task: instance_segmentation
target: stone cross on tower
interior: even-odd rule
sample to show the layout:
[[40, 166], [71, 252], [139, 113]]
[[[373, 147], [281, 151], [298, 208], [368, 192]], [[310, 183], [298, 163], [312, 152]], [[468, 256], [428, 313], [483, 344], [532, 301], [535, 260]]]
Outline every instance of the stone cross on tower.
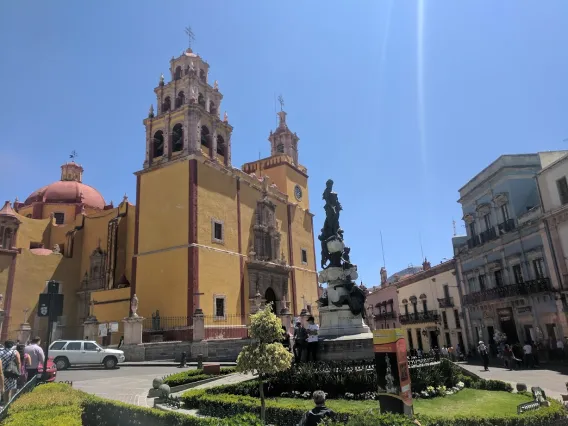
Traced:
[[194, 33], [193, 32], [190, 25], [185, 28], [185, 32], [188, 37], [188, 48], [190, 48], [191, 50], [192, 43], [195, 39]]

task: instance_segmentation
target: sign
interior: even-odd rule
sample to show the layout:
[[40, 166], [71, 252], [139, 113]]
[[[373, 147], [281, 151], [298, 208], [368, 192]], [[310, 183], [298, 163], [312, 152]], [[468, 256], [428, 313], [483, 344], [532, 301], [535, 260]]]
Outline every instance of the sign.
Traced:
[[377, 372], [378, 392], [380, 407], [382, 412], [391, 412], [410, 415], [412, 414], [412, 398], [410, 377], [407, 360], [406, 343], [402, 329], [385, 329], [381, 330], [374, 330], [373, 335], [373, 344], [375, 356], [375, 363]]
[[43, 293], [39, 295], [38, 308], [38, 317], [48, 317], [54, 322], [58, 317], [63, 315], [63, 301], [64, 299], [62, 294]]
[[499, 317], [500, 321], [504, 322], [507, 321], [512, 321], [513, 319], [513, 312], [512, 308], [500, 308], [502, 309], [497, 309], [497, 313]]
[[106, 337], [108, 333], [108, 324], [106, 323], [100, 323], [98, 329], [98, 336], [101, 337]]
[[546, 395], [544, 391], [539, 387], [532, 387], [531, 390], [535, 401], [540, 402], [544, 402], [546, 399]]
[[517, 414], [521, 414], [527, 411], [536, 410], [540, 407], [540, 403], [536, 401], [532, 401], [518, 405], [517, 410]]
[[517, 308], [517, 313], [520, 314], [531, 313], [531, 306], [524, 306], [526, 307], [521, 307]]
[[118, 322], [113, 322], [109, 323], [109, 330], [111, 333], [115, 333], [119, 331], [119, 326]]

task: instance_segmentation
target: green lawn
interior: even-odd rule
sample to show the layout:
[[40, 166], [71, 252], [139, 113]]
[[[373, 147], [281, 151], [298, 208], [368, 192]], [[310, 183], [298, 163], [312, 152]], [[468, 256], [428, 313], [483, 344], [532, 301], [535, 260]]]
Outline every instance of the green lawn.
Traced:
[[471, 415], [488, 416], [504, 414], [515, 414], [517, 405], [532, 400], [532, 398], [526, 395], [497, 391], [491, 391], [467, 389], [466, 388], [454, 395], [429, 399], [421, 399], [416, 401], [414, 406], [416, 414], [433, 415], [443, 417], [450, 417], [458, 414], [463, 415]]
[[[532, 400], [529, 396], [505, 392], [465, 389], [456, 394], [444, 397], [439, 397], [432, 399], [421, 399], [414, 401], [414, 409], [416, 414], [446, 417], [451, 417], [457, 414], [464, 415], [474, 415], [487, 416], [505, 414], [515, 414], [517, 405]], [[344, 409], [360, 411], [365, 411], [378, 408], [378, 401], [367, 401], [333, 400], [329, 399], [326, 404], [329, 408], [339, 410]], [[284, 407], [293, 405], [306, 410], [313, 408], [312, 400], [307, 400], [284, 398], [274, 398], [275, 403], [282, 402]]]

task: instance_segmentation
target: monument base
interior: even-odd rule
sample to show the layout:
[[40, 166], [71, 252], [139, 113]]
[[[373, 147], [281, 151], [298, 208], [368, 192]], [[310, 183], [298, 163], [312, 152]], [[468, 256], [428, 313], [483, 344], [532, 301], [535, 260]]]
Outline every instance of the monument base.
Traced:
[[370, 329], [364, 322], [362, 315], [353, 315], [348, 306], [337, 307], [331, 306], [319, 307], [320, 317], [320, 326], [318, 334], [320, 338], [333, 338], [343, 336], [348, 336], [365, 334], [369, 334], [368, 338], [372, 338], [372, 334]]
[[332, 338], [320, 338], [319, 345], [318, 360], [325, 361], [343, 361], [366, 360], [372, 361], [374, 358], [372, 333], [363, 333], [355, 335], [343, 336]]

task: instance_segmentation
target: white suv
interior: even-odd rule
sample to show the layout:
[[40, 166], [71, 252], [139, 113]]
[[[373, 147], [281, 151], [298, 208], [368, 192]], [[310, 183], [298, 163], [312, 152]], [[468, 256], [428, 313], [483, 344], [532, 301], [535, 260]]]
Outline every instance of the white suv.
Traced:
[[125, 361], [124, 351], [112, 349], [105, 349], [101, 347], [94, 341], [70, 340], [57, 340], [50, 345], [49, 350], [49, 357], [54, 359], [57, 370], [65, 370], [71, 365], [99, 364], [103, 364], [105, 368], [110, 369], [115, 368], [117, 364]]

